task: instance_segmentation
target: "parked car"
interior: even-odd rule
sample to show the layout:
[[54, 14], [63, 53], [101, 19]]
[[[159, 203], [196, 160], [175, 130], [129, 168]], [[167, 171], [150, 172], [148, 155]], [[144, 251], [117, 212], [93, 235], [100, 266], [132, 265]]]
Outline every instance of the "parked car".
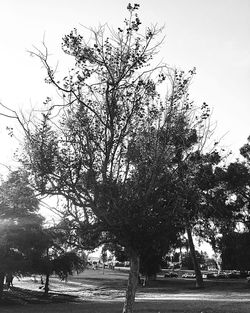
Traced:
[[230, 274], [224, 272], [220, 272], [220, 274], [219, 272], [216, 278], [221, 279], [225, 279], [229, 277], [228, 275]]
[[167, 278], [177, 278], [178, 276], [179, 275], [175, 272], [169, 272], [165, 273], [164, 277]]
[[115, 267], [124, 267], [125, 266], [124, 262], [115, 262]]
[[205, 279], [207, 278], [207, 273], [202, 273], [202, 278]]
[[213, 272], [209, 273], [207, 273], [207, 279], [210, 279], [217, 278], [218, 274]]
[[182, 278], [194, 278], [197, 276], [193, 273], [184, 273], [182, 276]]
[[247, 278], [249, 275], [247, 271], [240, 271], [240, 278]]
[[234, 278], [238, 279], [242, 277], [240, 272], [236, 271], [233, 271], [228, 274], [228, 278], [233, 278], [236, 279]]

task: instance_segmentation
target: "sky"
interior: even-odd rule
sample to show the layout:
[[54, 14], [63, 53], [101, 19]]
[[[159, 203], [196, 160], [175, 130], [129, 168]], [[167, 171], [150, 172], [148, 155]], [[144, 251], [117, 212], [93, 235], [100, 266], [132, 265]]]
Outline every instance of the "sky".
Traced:
[[[140, 4], [139, 13], [143, 28], [153, 24], [164, 26], [163, 34], [165, 38], [158, 56], [171, 66], [177, 67], [186, 71], [196, 66], [197, 73], [191, 87], [190, 95], [197, 105], [207, 102], [213, 111], [212, 120], [216, 125], [215, 135], [216, 140], [221, 138], [221, 145], [228, 150], [232, 150], [234, 158], [238, 156], [239, 148], [245, 143], [250, 133], [249, 113], [250, 109], [250, 0], [145, 0], [136, 2]], [[40, 107], [47, 96], [52, 94], [51, 87], [44, 83], [45, 74], [38, 59], [31, 57], [29, 51], [37, 47], [41, 48], [43, 39], [50, 51], [52, 65], [58, 62], [63, 67], [64, 58], [61, 48], [61, 38], [75, 27], [80, 30], [84, 30], [83, 26], [92, 27], [107, 23], [114, 28], [121, 26], [127, 13], [126, 8], [128, 1], [120, 0], [42, 0], [0, 0], [0, 7], [1, 16], [0, 23], [0, 36], [1, 40], [0, 59], [0, 102], [14, 110], [21, 110], [28, 113], [31, 108]], [[0, 140], [1, 144], [0, 163], [0, 173], [11, 160], [17, 145], [16, 139], [7, 136], [6, 125], [13, 126], [12, 122], [0, 116]], [[16, 136], [21, 139], [15, 124], [14, 129]]]

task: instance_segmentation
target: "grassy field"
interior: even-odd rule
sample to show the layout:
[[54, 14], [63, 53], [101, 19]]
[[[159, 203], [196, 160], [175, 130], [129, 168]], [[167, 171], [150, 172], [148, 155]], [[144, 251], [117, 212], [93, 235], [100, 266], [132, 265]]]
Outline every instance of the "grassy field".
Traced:
[[[158, 281], [152, 281], [145, 287], [139, 287], [137, 294], [135, 308], [135, 312], [148, 313], [169, 313], [173, 312], [188, 313], [245, 313], [250, 312], [250, 289], [245, 280], [219, 280], [221, 281], [206, 280], [204, 289], [196, 290], [194, 280], [190, 279], [166, 279], [159, 277]], [[87, 270], [83, 273], [69, 278], [68, 282], [62, 282], [54, 277], [51, 282], [51, 292], [52, 298], [47, 301], [28, 301], [33, 304], [17, 305], [2, 305], [0, 308], [1, 313], [81, 313], [121, 313], [126, 285], [127, 273], [115, 271], [106, 270], [103, 276], [102, 270]], [[39, 286], [39, 282], [34, 282], [33, 278], [25, 278], [20, 281], [14, 281], [15, 287], [32, 290], [38, 294]], [[70, 299], [60, 297], [64, 294], [70, 295]], [[15, 293], [14, 290], [9, 293]]]
[[[136, 303], [135, 308], [136, 313], [199, 313], [246, 313], [250, 311], [250, 307], [249, 304], [243, 303], [238, 304], [210, 302], [203, 303], [202, 301], [191, 302], [183, 301], [179, 302], [173, 301], [168, 301], [166, 302], [154, 302]], [[46, 305], [36, 304], [23, 306], [1, 307], [1, 313], [121, 313], [122, 309], [122, 303], [95, 303], [87, 302], [83, 303], [50, 304]]]
[[[250, 312], [250, 303], [220, 302], [213, 301], [205, 302], [201, 300], [197, 301], [182, 301], [169, 300], [167, 301], [156, 301], [136, 302], [135, 307], [135, 312], [138, 313], [206, 313], [245, 313]], [[9, 306], [2, 306], [0, 309], [1, 313], [121, 313], [122, 309], [122, 302], [85, 302], [83, 303], [62, 303], [40, 304], [32, 304], [20, 306], [21, 305]]]

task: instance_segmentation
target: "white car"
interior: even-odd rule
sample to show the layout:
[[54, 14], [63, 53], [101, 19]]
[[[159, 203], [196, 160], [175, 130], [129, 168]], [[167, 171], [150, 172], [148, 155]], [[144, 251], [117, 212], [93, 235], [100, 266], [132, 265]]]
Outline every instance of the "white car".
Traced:
[[184, 273], [182, 276], [182, 278], [194, 278], [197, 276], [193, 273]]

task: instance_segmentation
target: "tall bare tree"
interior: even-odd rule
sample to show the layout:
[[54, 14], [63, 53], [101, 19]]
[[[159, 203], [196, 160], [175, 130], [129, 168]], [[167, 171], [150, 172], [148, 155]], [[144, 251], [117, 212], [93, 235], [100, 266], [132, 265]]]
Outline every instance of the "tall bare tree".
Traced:
[[[78, 209], [70, 212], [71, 217], [87, 229], [93, 229], [97, 224], [99, 231], [110, 233], [113, 240], [125, 247], [129, 254], [131, 264], [123, 313], [132, 313], [139, 271], [139, 258], [146, 245], [158, 245], [162, 237], [174, 230], [177, 234], [182, 228], [175, 215], [176, 210], [180, 203], [172, 191], [174, 173], [178, 172], [179, 160], [187, 158], [193, 146], [203, 143], [204, 133], [201, 126], [206, 118], [206, 106], [200, 117], [196, 117], [196, 110], [188, 96], [188, 87], [194, 71], [190, 71], [189, 75], [170, 69], [163, 64], [153, 67], [149, 67], [160, 44], [158, 37], [160, 30], [156, 27], [147, 28], [144, 34], [140, 33], [140, 20], [137, 14], [139, 5], [128, 4], [129, 17], [125, 21], [125, 26], [115, 31], [106, 27], [90, 30], [91, 36], [88, 41], [74, 29], [70, 34], [64, 37], [62, 47], [65, 53], [74, 59], [74, 68], [61, 80], [57, 78], [56, 70], [50, 67], [48, 49], [32, 51], [32, 54], [38, 57], [47, 71], [46, 82], [54, 86], [63, 100], [55, 105], [48, 97], [46, 104], [48, 109], [43, 114], [41, 120], [21, 122], [26, 134], [26, 156], [23, 161], [29, 169], [37, 189], [42, 194], [63, 196]], [[158, 86], [163, 86], [168, 91], [164, 99], [159, 91]]]

